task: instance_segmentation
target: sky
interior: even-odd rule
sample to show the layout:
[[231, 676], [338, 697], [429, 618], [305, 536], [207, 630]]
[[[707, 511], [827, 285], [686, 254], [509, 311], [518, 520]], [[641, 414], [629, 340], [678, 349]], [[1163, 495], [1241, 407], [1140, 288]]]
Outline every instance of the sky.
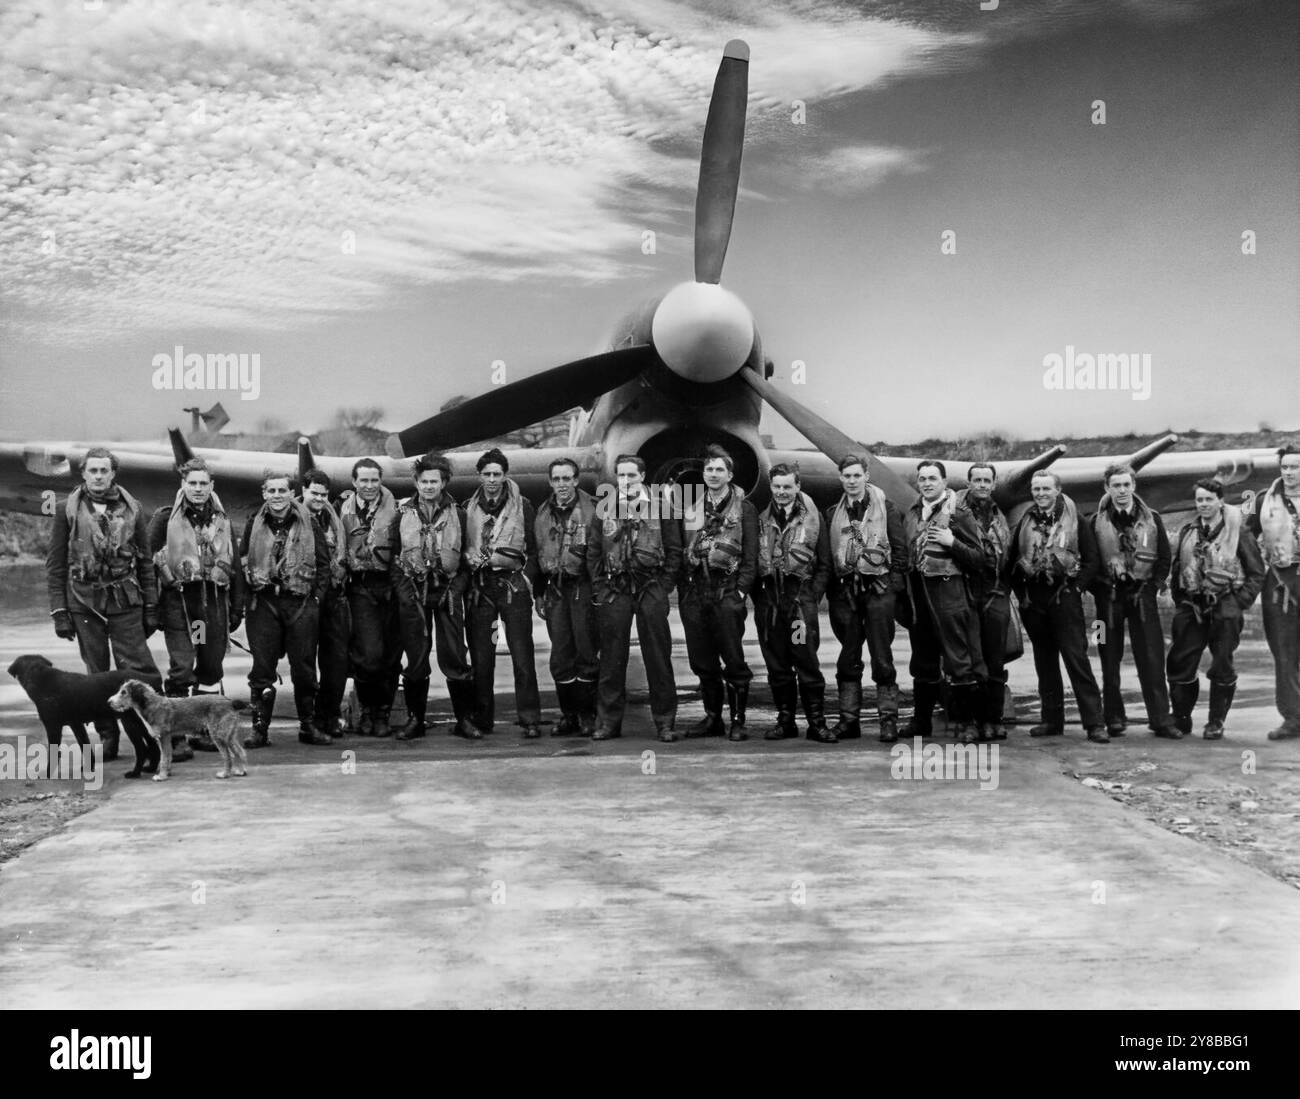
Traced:
[[[857, 439], [901, 442], [995, 431], [1015, 437], [1300, 427], [1300, 75], [1294, 3], [1185, 0], [970, 2], [747, 3], [260, 0], [256, 3], [14, 0], [0, 14], [0, 251], [0, 434], [7, 438], [144, 438], [188, 420], [181, 407], [221, 400], [238, 431], [272, 421], [306, 431], [325, 426], [339, 406], [380, 406], [390, 430], [423, 419], [449, 398], [517, 378], [600, 350], [627, 309], [691, 276], [694, 187], [707, 102], [725, 41], [739, 36], [751, 46], [749, 113], [739, 203], [722, 283], [750, 306], [781, 385]], [[185, 353], [258, 355], [257, 397], [160, 389], [156, 366], [179, 345]], [[1050, 358], [1118, 353], [1151, 363], [1142, 386], [1103, 391], [1050, 388], [1044, 378]], [[781, 446], [803, 441], [772, 413], [763, 422]]]

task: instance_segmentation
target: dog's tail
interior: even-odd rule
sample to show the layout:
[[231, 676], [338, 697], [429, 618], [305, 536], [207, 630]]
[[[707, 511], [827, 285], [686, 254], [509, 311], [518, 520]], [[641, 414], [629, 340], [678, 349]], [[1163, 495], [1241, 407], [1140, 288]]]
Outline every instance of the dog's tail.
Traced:
[[250, 703], [244, 700], [232, 700], [231, 704], [233, 709], [236, 711], [241, 711], [250, 709]]

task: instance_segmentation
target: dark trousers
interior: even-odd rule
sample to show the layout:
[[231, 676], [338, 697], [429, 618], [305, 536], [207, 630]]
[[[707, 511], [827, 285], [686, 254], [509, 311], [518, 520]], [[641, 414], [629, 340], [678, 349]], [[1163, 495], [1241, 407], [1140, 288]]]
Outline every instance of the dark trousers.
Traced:
[[1237, 678], [1234, 666], [1234, 654], [1239, 643], [1243, 622], [1243, 614], [1220, 615], [1212, 607], [1204, 609], [1199, 618], [1193, 605], [1181, 602], [1176, 609], [1171, 629], [1171, 638], [1166, 667], [1169, 683], [1190, 683], [1198, 680], [1200, 660], [1208, 644], [1212, 656], [1208, 676], [1211, 682], [1226, 686], [1234, 684]]
[[312, 718], [317, 681], [315, 669], [319, 608], [313, 598], [285, 593], [278, 595], [258, 591], [251, 598], [245, 621], [245, 628], [253, 658], [253, 665], [248, 678], [250, 692], [255, 695], [264, 688], [275, 685], [279, 660], [287, 655], [299, 720], [306, 721]]
[[[179, 589], [169, 588], [161, 592], [160, 617], [169, 658], [168, 685], [172, 691], [183, 696], [196, 685], [209, 686], [220, 683], [223, 675], [223, 664], [228, 645], [228, 589], [211, 583], [191, 582]], [[195, 634], [203, 640], [195, 644]]]
[[872, 680], [879, 687], [897, 683], [897, 674], [892, 654], [892, 645], [895, 634], [895, 593], [891, 590], [879, 593], [870, 590], [869, 583], [858, 589], [850, 582], [832, 588], [827, 602], [832, 630], [841, 647], [836, 668], [837, 683], [861, 683], [865, 669], [862, 656], [864, 641], [868, 650], [871, 663]]
[[1167, 727], [1171, 722], [1170, 705], [1165, 673], [1165, 647], [1154, 586], [1146, 584], [1130, 597], [1123, 588], [1114, 596], [1106, 590], [1096, 596], [1097, 613], [1104, 626], [1099, 652], [1102, 672], [1103, 713], [1106, 724], [1127, 724], [1127, 718], [1120, 688], [1121, 666], [1124, 650], [1124, 633], [1127, 626], [1149, 724], [1152, 729]]
[[[1286, 722], [1300, 725], [1300, 604], [1297, 600], [1297, 565], [1281, 570], [1283, 579], [1279, 580], [1276, 569], [1270, 568], [1266, 578], [1261, 603], [1265, 636], [1274, 660], [1276, 701], [1277, 709]], [[1283, 609], [1284, 583], [1289, 592], [1286, 610]]]
[[332, 721], [340, 716], [342, 701], [349, 672], [349, 652], [351, 633], [351, 612], [346, 595], [342, 590], [330, 588], [320, 605], [316, 661], [320, 678], [316, 708], [318, 714], [323, 720]]
[[543, 597], [544, 615], [551, 646], [549, 669], [553, 680], [557, 685], [575, 681], [596, 682], [598, 675], [598, 634], [590, 581], [571, 577], [555, 588], [550, 588]]
[[485, 578], [480, 587], [477, 582], [468, 597], [467, 629], [478, 712], [476, 721], [484, 728], [490, 727], [494, 719], [494, 690], [496, 639], [493, 627], [499, 616], [503, 626], [508, 650], [513, 664], [517, 723], [524, 726], [540, 723], [540, 703], [532, 635], [532, 599], [522, 574], [516, 573], [508, 576]]
[[626, 679], [632, 624], [635, 618], [639, 646], [647, 676], [652, 717], [657, 721], [670, 722], [676, 717], [676, 683], [671, 659], [672, 643], [668, 621], [669, 601], [657, 582], [651, 584], [637, 597], [624, 592], [601, 593], [595, 604], [599, 641], [598, 722], [615, 729], [622, 721], [626, 705]]
[[985, 671], [980, 644], [980, 622], [969, 596], [964, 577], [925, 577], [913, 571], [910, 576], [914, 618], [911, 634], [912, 656], [909, 669], [914, 682], [937, 683], [945, 673], [954, 685], [969, 685], [985, 677]]
[[1100, 694], [1086, 650], [1085, 626], [1081, 595], [1076, 589], [1031, 582], [1021, 609], [1023, 623], [1032, 645], [1041, 703], [1042, 721], [1047, 724], [1062, 724], [1064, 720], [1064, 690], [1060, 665], [1063, 660], [1071, 682], [1084, 726], [1093, 727], [1104, 724]]
[[700, 681], [702, 689], [726, 683], [736, 687], [749, 685], [753, 673], [746, 662], [743, 646], [744, 627], [747, 614], [745, 599], [739, 592], [726, 592], [717, 599], [693, 586], [683, 591], [679, 604], [690, 668]]
[[87, 671], [93, 673], [116, 669], [138, 674], [140, 678], [154, 686], [161, 685], [161, 675], [148, 647], [143, 622], [143, 606], [111, 606], [103, 616], [73, 601], [69, 610], [75, 626], [79, 650]]
[[351, 620], [349, 658], [360, 705], [365, 708], [390, 708], [396, 688], [401, 654], [398, 636], [396, 597], [388, 573], [375, 571], [358, 571], [351, 574], [347, 595]]
[[429, 680], [431, 672], [430, 658], [435, 649], [440, 672], [448, 680], [469, 680], [472, 676], [465, 638], [464, 596], [456, 593], [448, 594], [445, 587], [437, 588], [430, 586], [420, 591], [409, 577], [402, 575], [396, 580], [397, 606], [401, 643], [407, 661], [402, 678], [407, 685]]
[[794, 686], [824, 688], [825, 682], [818, 658], [819, 628], [817, 604], [810, 594], [788, 594], [775, 600], [767, 588], [755, 593], [755, 620], [761, 653], [767, 669], [769, 685], [775, 700], [782, 691]]
[[1005, 659], [1006, 653], [1006, 637], [1010, 620], [1010, 597], [1004, 592], [976, 601], [975, 609], [978, 616], [981, 650], [987, 682], [1004, 687], [1009, 679]]

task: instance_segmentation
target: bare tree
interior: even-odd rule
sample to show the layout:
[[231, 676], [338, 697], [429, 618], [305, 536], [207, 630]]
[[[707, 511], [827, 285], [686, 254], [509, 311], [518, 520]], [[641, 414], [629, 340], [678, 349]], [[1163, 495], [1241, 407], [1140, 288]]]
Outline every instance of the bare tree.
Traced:
[[371, 406], [369, 407], [359, 407], [341, 408], [336, 411], [333, 422], [336, 427], [351, 430], [374, 430], [384, 414], [384, 408]]

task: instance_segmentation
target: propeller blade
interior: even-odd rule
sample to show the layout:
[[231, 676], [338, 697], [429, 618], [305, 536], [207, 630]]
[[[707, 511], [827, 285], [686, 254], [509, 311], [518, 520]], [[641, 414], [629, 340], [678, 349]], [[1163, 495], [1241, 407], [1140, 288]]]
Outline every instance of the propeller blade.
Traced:
[[648, 345], [617, 349], [555, 367], [496, 389], [433, 416], [388, 438], [386, 448], [390, 457], [399, 458], [437, 448], [446, 449], [497, 436], [537, 422], [576, 406], [590, 404], [595, 398], [637, 377], [641, 372], [659, 361], [654, 349]]
[[750, 369], [743, 369], [737, 374], [774, 409], [830, 459], [836, 463], [847, 453], [861, 454], [867, 460], [869, 477], [899, 509], [910, 507], [916, 496], [909, 484], [860, 443], [854, 440]]
[[749, 48], [745, 42], [737, 39], [728, 42], [716, 77], [705, 127], [701, 156], [695, 216], [695, 281], [714, 284], [719, 283], [731, 233], [743, 147], [747, 104]]
[[1167, 434], [1135, 452], [1127, 458], [1127, 462], [1135, 471], [1139, 471], [1155, 458], [1178, 442], [1179, 438], [1178, 434]]
[[995, 501], [1006, 510], [1022, 501], [1025, 493], [1029, 490], [1034, 474], [1046, 469], [1067, 452], [1067, 447], [1061, 444], [1057, 444], [1032, 459], [1004, 481], [999, 481], [994, 490]]
[[306, 475], [315, 468], [314, 456], [309, 438], [305, 436], [300, 436], [297, 441], [298, 477], [300, 484], [305, 480]]
[[177, 428], [169, 428], [168, 433], [177, 469], [186, 462], [194, 458], [194, 453], [181, 431]]

